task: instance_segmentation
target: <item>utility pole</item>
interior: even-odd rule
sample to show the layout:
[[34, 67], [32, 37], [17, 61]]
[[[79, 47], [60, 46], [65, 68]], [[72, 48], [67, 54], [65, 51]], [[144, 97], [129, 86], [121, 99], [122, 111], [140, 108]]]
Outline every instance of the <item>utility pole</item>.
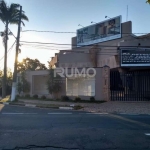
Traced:
[[5, 37], [4, 42], [5, 47], [4, 58], [4, 73], [2, 81], [2, 98], [5, 98], [6, 96], [6, 90], [7, 76], [7, 47], [8, 33], [8, 23], [6, 26], [6, 31], [4, 31], [4, 39]]
[[13, 79], [12, 88], [11, 97], [11, 101], [15, 100], [16, 95], [16, 91], [17, 83], [16, 84], [17, 78], [17, 68], [18, 54], [19, 47], [20, 35], [21, 21], [22, 6], [20, 6], [19, 20], [18, 25], [18, 32], [17, 39], [16, 50], [15, 61], [14, 68]]

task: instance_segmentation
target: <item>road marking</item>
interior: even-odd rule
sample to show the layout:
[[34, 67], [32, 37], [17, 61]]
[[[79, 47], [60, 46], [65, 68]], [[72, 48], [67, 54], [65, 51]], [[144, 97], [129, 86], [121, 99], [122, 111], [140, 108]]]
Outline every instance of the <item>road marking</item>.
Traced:
[[24, 113], [22, 114], [32, 115], [39, 114], [37, 113]]
[[24, 113], [1, 113], [4, 115], [22, 115]]
[[74, 108], [70, 107], [59, 107], [59, 109], [63, 109], [72, 110]]
[[132, 114], [124, 113], [120, 113], [118, 114], [125, 115], [140, 115], [138, 114]]
[[150, 125], [148, 124], [137, 121], [123, 117], [118, 115], [110, 114], [109, 116], [113, 118], [114, 118], [126, 121], [132, 123], [137, 124], [141, 126], [149, 127], [150, 129]]
[[7, 102], [3, 102], [4, 105], [9, 105], [9, 103]]
[[54, 115], [52, 114], [57, 115], [69, 115], [73, 113], [48, 113], [48, 115]]
[[31, 104], [27, 104], [24, 106], [29, 107], [36, 107], [36, 105]]
[[1, 113], [4, 115], [34, 115], [38, 113], [36, 113]]
[[150, 136], [150, 133], [145, 133], [145, 135]]
[[89, 114], [102, 115], [107, 115], [109, 113], [87, 113], [85, 114]]

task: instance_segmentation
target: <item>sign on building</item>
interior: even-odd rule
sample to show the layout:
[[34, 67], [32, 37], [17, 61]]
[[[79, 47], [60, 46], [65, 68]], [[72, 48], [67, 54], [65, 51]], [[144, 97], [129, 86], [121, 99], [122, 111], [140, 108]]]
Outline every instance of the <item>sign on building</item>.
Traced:
[[119, 38], [121, 38], [121, 22], [122, 18], [121, 16], [117, 16], [119, 17], [112, 18], [102, 22], [97, 23], [93, 25], [88, 26], [77, 30], [77, 47], [89, 45], [101, 42], [104, 42], [109, 40], [113, 40]]
[[121, 66], [150, 66], [150, 49], [146, 48], [134, 49], [130, 48], [132, 49], [127, 48], [129, 49], [121, 49]]

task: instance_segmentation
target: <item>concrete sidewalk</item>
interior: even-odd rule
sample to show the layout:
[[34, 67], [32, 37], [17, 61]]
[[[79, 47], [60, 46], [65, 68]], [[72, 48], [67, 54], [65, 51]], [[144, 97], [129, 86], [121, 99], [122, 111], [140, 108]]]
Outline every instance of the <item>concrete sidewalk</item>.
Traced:
[[46, 106], [47, 105], [57, 106], [64, 107], [69, 107], [71, 105], [80, 106], [84, 108], [80, 109], [81, 110], [89, 112], [95, 112], [118, 113], [138, 114], [150, 114], [150, 102], [132, 102], [123, 102], [113, 101], [102, 103], [81, 103], [75, 102], [77, 103], [72, 102], [68, 102], [52, 101], [33, 100], [19, 100], [19, 102], [21, 102], [29, 104], [41, 104]]
[[27, 106], [32, 107], [32, 106], [44, 108], [59, 108], [57, 109], [64, 107], [71, 107], [67, 109], [76, 108], [76, 110], [84, 111], [88, 112], [101, 113], [116, 113], [133, 114], [150, 114], [150, 100], [149, 102], [147, 101], [140, 102], [140, 101], [133, 102], [117, 101], [113, 101], [101, 103], [90, 103], [84, 102], [86, 103], [76, 102], [67, 102], [55, 101], [51, 101], [45, 100], [47, 101], [41, 100], [33, 100], [23, 99], [19, 99], [18, 102], [12, 102], [6, 101], [2, 102], [6, 104], [18, 105]]
[[85, 105], [83, 109], [82, 110], [90, 112], [100, 112], [115, 113], [136, 114], [150, 114], [150, 102], [124, 102], [112, 101], [110, 102], [109, 102], [98, 104]]

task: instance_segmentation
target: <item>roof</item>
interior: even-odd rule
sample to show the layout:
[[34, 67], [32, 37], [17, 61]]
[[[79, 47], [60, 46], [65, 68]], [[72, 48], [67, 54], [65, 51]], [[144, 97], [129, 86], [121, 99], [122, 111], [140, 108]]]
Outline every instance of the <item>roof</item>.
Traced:
[[131, 35], [134, 37], [138, 39], [150, 38], [150, 33], [147, 34], [138, 36], [137, 36], [133, 34]]

